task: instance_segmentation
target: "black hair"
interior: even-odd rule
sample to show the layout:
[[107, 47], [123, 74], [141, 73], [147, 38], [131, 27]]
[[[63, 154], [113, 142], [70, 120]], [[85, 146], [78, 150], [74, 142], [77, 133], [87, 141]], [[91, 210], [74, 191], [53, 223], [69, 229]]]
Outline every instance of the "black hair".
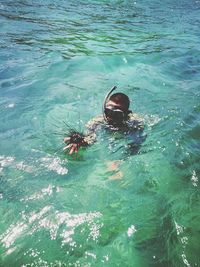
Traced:
[[130, 105], [130, 101], [127, 95], [126, 95], [122, 93], [114, 93], [116, 94], [111, 95], [109, 99], [110, 100], [116, 103], [117, 104], [119, 104], [123, 110], [124, 111], [128, 111]]

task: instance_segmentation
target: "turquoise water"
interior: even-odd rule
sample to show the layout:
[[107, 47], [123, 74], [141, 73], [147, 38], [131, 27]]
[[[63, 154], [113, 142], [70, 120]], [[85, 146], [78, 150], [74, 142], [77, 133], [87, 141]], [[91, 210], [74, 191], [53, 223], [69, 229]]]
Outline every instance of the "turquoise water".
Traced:
[[[200, 56], [200, 1], [144, 1], [91, 0], [83, 1], [50, 1], [19, 1], [1, 0], [0, 5], [0, 113], [0, 267], [57, 266], [76, 266], [164, 267], [200, 266], [199, 246], [200, 232], [199, 184], [200, 168], [199, 162], [200, 140]], [[86, 122], [101, 112], [101, 107], [105, 94], [114, 85], [130, 96], [132, 110], [144, 118], [147, 137], [136, 156], [126, 153], [123, 138], [115, 139], [111, 134], [102, 132], [94, 145], [74, 156], [68, 156], [62, 152], [63, 143], [64, 121], [82, 131]]]

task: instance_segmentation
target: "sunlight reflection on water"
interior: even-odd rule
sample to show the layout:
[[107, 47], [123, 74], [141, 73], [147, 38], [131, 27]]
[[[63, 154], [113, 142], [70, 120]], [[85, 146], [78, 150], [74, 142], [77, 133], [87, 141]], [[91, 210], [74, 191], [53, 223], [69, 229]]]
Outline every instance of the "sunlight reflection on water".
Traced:
[[[76, 242], [73, 240], [73, 236], [75, 233], [77, 228], [82, 225], [86, 225], [89, 229], [87, 237], [88, 241], [90, 239], [94, 240], [98, 239], [99, 235], [99, 231], [103, 224], [97, 224], [99, 223], [94, 221], [99, 218], [103, 215], [99, 212], [94, 212], [79, 214], [71, 214], [67, 212], [61, 212], [57, 211], [51, 206], [47, 206], [38, 212], [32, 212], [28, 214], [22, 211], [22, 220], [12, 225], [7, 229], [5, 233], [0, 236], [0, 239], [9, 254], [10, 249], [15, 250], [15, 243], [19, 238], [33, 235], [43, 229], [48, 230], [51, 239], [54, 240], [59, 237], [61, 239], [60, 243], [61, 247], [68, 243], [72, 250], [77, 246]], [[59, 229], [62, 225], [62, 230]]]

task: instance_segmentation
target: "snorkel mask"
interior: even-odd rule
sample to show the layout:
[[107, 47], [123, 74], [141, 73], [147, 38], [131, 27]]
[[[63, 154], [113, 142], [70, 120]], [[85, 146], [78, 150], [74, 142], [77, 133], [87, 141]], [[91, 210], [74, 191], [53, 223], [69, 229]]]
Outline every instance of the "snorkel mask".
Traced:
[[109, 117], [112, 122], [112, 123], [117, 124], [122, 124], [125, 120], [126, 114], [121, 109], [113, 107], [106, 106], [107, 103], [110, 99], [111, 93], [118, 88], [116, 87], [118, 86], [114, 86], [107, 94], [104, 101], [102, 109], [103, 113], [103, 118], [104, 116], [105, 121], [109, 123]]

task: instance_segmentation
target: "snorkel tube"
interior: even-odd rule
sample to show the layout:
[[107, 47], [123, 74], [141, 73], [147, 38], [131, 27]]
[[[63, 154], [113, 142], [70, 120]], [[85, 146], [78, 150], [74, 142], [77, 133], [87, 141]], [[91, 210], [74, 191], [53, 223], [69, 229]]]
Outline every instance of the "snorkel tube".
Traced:
[[112, 88], [107, 94], [105, 98], [103, 103], [102, 110], [103, 116], [105, 121], [108, 122], [108, 120], [105, 115], [105, 113], [106, 103], [107, 103], [112, 92], [117, 89], [117, 86], [113, 86]]

